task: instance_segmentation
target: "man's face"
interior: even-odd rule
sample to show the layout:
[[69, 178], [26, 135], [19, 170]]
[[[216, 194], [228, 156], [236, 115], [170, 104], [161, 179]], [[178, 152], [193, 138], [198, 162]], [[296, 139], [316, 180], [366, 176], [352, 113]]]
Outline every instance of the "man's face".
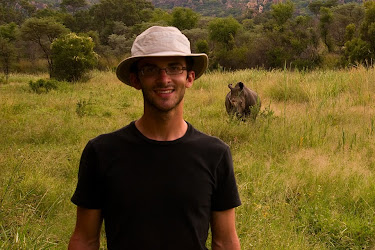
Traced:
[[[137, 83], [135, 87], [141, 89], [144, 97], [145, 108], [152, 108], [162, 112], [168, 112], [178, 107], [182, 107], [183, 103], [182, 102], [186, 88], [191, 87], [194, 81], [195, 73], [191, 71], [187, 73], [186, 66], [186, 61], [185, 57], [154, 57], [148, 58], [141, 59], [138, 63], [138, 76]], [[167, 67], [168, 74], [166, 71]]]

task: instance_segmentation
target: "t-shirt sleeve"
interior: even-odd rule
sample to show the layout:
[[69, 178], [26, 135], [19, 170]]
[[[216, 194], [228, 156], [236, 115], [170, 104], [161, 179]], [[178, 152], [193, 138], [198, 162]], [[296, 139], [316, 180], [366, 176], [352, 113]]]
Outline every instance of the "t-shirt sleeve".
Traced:
[[221, 211], [233, 208], [241, 205], [241, 203], [235, 178], [231, 153], [229, 147], [224, 153], [220, 162], [216, 170], [216, 187], [212, 202], [212, 211]]
[[71, 199], [71, 200], [75, 205], [91, 209], [100, 209], [102, 203], [101, 199], [102, 199], [100, 184], [99, 172], [97, 156], [91, 140], [86, 146], [83, 151], [81, 156], [78, 175], [78, 180], [76, 189]]

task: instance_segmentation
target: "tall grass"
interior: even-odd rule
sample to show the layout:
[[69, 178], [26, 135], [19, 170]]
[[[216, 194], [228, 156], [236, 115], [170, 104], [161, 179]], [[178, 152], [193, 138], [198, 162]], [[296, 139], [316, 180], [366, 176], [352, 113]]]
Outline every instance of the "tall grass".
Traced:
[[[344, 71], [323, 71], [303, 72], [248, 70], [233, 72], [210, 72], [195, 82], [194, 86], [186, 92], [185, 119], [199, 129], [222, 139], [231, 147], [242, 204], [237, 210], [237, 229], [243, 249], [370, 249], [375, 247], [375, 138], [375, 69], [358, 68]], [[75, 206], [69, 202], [75, 187], [80, 154], [87, 141], [98, 134], [114, 131], [142, 115], [142, 100], [141, 93], [121, 84], [112, 73], [92, 72], [92, 78], [88, 83], [64, 84], [48, 93], [36, 94], [28, 87], [28, 82], [46, 76], [11, 75], [9, 84], [0, 86], [0, 249], [65, 249], [75, 222]], [[226, 85], [239, 81], [243, 82], [258, 93], [262, 101], [262, 108], [257, 120], [244, 122], [232, 119], [225, 113], [224, 98], [229, 89]]]

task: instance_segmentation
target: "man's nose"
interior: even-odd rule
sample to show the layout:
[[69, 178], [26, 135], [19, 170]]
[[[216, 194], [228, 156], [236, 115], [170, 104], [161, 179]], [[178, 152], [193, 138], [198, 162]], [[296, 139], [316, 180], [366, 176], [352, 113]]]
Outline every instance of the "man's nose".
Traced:
[[158, 77], [160, 78], [164, 78], [162, 79], [166, 78], [170, 78], [170, 77], [167, 73], [166, 69], [165, 68], [161, 68], [160, 70], [159, 68]]

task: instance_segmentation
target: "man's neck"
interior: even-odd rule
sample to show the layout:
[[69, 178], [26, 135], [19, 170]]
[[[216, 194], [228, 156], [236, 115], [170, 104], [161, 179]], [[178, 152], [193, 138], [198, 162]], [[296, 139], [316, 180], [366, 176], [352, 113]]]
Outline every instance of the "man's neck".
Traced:
[[160, 141], [172, 141], [180, 138], [184, 136], [187, 130], [188, 126], [184, 120], [182, 116], [175, 117], [171, 118], [172, 117], [155, 116], [151, 116], [143, 115], [140, 119], [135, 122], [137, 129], [146, 137], [153, 140]]

